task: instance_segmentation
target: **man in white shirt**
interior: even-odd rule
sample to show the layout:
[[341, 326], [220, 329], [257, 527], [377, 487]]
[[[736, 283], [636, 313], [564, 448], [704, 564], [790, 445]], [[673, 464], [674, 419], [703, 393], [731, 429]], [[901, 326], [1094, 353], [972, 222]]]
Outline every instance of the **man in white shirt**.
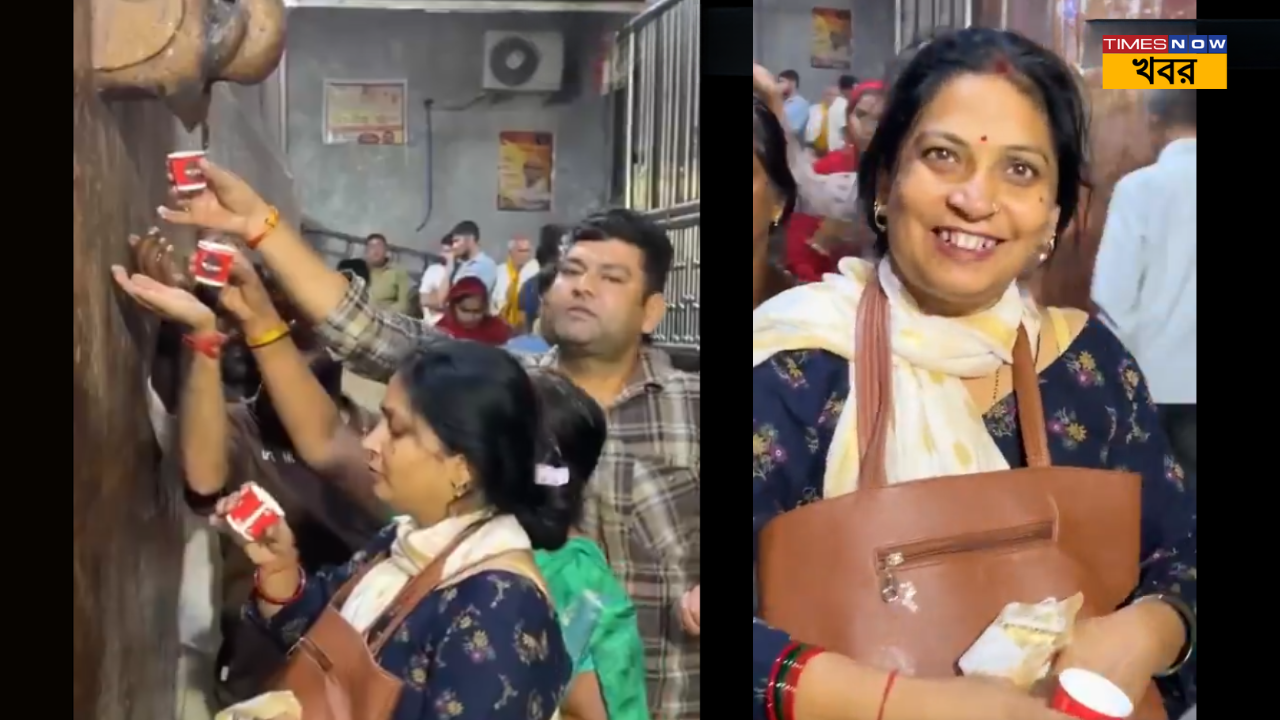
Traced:
[[828, 131], [827, 147], [829, 152], [836, 152], [844, 148], [847, 143], [846, 136], [846, 130], [849, 95], [858, 82], [857, 78], [851, 75], [842, 75], [838, 82], [838, 97], [832, 102], [828, 111], [827, 127]]
[[451, 243], [445, 268], [446, 280], [426, 296], [422, 296], [423, 304], [441, 312], [444, 308], [452, 284], [462, 277], [476, 277], [484, 284], [491, 297], [497, 281], [498, 269], [495, 261], [480, 249], [480, 230], [475, 222], [468, 220], [460, 223], [450, 232]]
[[524, 319], [518, 303], [518, 293], [525, 283], [538, 275], [540, 265], [533, 257], [532, 241], [526, 237], [516, 237], [508, 242], [508, 257], [504, 267], [499, 270], [494, 290], [491, 296], [491, 314], [504, 320], [514, 329], [520, 330], [524, 329]]
[[1196, 247], [1197, 205], [1196, 90], [1150, 90], [1148, 108], [1154, 136], [1162, 149], [1155, 164], [1138, 170], [1123, 178], [1115, 188], [1097, 258], [1092, 294], [1104, 321], [1113, 329], [1137, 359], [1158, 406], [1176, 455], [1194, 478], [1196, 450], [1197, 251]]
[[446, 263], [432, 263], [425, 270], [420, 281], [419, 298], [422, 309], [423, 320], [428, 326], [433, 326], [442, 318], [443, 304], [440, 289], [448, 285], [448, 261], [452, 252], [453, 238], [452, 233], [442, 238], [440, 252]]

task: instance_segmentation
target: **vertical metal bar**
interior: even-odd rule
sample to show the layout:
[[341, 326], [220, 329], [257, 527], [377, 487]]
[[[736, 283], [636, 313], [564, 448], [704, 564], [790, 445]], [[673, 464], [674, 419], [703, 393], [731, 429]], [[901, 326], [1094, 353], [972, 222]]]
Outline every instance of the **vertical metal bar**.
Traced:
[[672, 204], [673, 147], [674, 108], [679, 99], [678, 90], [673, 81], [675, 68], [672, 56], [675, 49], [674, 36], [674, 14], [668, 11], [661, 20], [658, 29], [659, 33], [661, 72], [663, 94], [659, 142], [660, 146], [661, 181], [659, 187], [659, 202], [662, 207], [668, 207]]
[[[671, 20], [671, 32], [667, 40], [671, 45], [672, 51], [667, 56], [672, 65], [670, 72], [673, 88], [671, 95], [673, 101], [668, 128], [670, 133], [670, 190], [668, 199], [669, 205], [678, 205], [682, 200], [683, 175], [685, 168], [681, 161], [682, 140], [688, 128], [683, 126], [684, 108], [688, 101], [687, 88], [683, 82], [682, 63], [686, 61], [685, 54], [690, 42], [686, 26], [686, 7], [690, 4], [686, 1], [678, 8], [670, 12]], [[672, 236], [675, 262], [682, 267], [675, 278], [678, 288], [687, 284], [687, 271], [683, 269], [688, 250], [684, 232]], [[682, 312], [679, 321], [682, 332], [688, 334], [688, 315]]]
[[1008, 29], [1009, 15], [1009, 0], [1001, 0], [1000, 11], [1000, 29]]
[[645, 182], [643, 206], [644, 210], [653, 210], [655, 203], [655, 188], [658, 172], [656, 156], [657, 108], [658, 98], [657, 59], [657, 43], [651, 25], [643, 30], [644, 41], [642, 55], [644, 83], [645, 87], [644, 104], [644, 136], [642, 140], [642, 151], [645, 156]]
[[894, 11], [894, 31], [895, 55], [901, 52], [904, 46], [902, 34], [903, 34], [903, 6], [904, 0], [895, 0]]
[[625, 35], [627, 62], [627, 76], [625, 89], [624, 154], [622, 160], [624, 164], [624, 205], [629, 208], [635, 207], [633, 193], [633, 177], [635, 170], [635, 96], [637, 87], [635, 71], [636, 67], [635, 38], [633, 34]]
[[694, 44], [690, 51], [692, 59], [690, 66], [691, 88], [690, 92], [691, 104], [690, 120], [692, 181], [690, 199], [700, 198], [700, 83], [701, 79], [700, 64], [700, 27], [701, 13], [697, 2], [690, 5], [690, 15], [692, 19]]
[[694, 85], [697, 71], [698, 51], [697, 4], [686, 2], [682, 9], [687, 27], [685, 54], [681, 64], [684, 69], [683, 85], [686, 95], [685, 111], [681, 124], [684, 130], [682, 134], [681, 161], [682, 174], [681, 181], [680, 201], [685, 202], [694, 197], [692, 153], [696, 119], [696, 89]]
[[965, 0], [965, 23], [964, 27], [972, 27], [973, 21], [973, 4], [975, 0]]
[[282, 54], [276, 71], [279, 85], [278, 94], [278, 131], [281, 148], [286, 158], [288, 157], [288, 109], [289, 105], [288, 80], [288, 51]]

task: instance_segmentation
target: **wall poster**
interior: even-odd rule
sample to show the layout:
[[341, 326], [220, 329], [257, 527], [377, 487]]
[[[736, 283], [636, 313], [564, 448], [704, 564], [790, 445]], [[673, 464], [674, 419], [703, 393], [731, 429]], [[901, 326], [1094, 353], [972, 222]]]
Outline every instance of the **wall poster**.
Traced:
[[813, 68], [845, 70], [851, 68], [852, 40], [852, 13], [849, 9], [816, 8], [812, 9], [811, 64]]
[[349, 80], [326, 80], [324, 91], [324, 143], [332, 144], [405, 145], [406, 141], [407, 112], [405, 103], [407, 94], [406, 80], [367, 81]]
[[553, 134], [548, 132], [518, 131], [502, 131], [499, 135], [499, 153], [497, 209], [501, 211], [549, 212], [552, 208], [554, 156]]

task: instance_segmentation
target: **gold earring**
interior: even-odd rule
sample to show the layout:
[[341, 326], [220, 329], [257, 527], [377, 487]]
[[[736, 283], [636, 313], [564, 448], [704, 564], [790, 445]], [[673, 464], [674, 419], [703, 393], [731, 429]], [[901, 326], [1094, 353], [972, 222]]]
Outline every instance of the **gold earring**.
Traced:
[[887, 215], [885, 212], [884, 207], [879, 201], [875, 201], [873, 205], [873, 222], [876, 228], [881, 232], [887, 232]]
[[1040, 253], [1039, 260], [1041, 264], [1045, 263], [1051, 256], [1056, 246], [1056, 234], [1048, 240], [1046, 248]]
[[465, 497], [471, 493], [471, 482], [467, 481], [454, 486], [454, 499], [457, 500]]

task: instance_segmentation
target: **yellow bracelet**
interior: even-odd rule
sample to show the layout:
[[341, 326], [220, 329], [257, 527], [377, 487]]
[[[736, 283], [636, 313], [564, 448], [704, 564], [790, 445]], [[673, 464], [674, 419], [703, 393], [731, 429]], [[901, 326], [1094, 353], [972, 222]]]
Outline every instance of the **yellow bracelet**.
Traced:
[[262, 348], [272, 344], [288, 336], [291, 332], [288, 325], [281, 325], [280, 327], [253, 338], [246, 338], [246, 345], [249, 349], [254, 350]]

